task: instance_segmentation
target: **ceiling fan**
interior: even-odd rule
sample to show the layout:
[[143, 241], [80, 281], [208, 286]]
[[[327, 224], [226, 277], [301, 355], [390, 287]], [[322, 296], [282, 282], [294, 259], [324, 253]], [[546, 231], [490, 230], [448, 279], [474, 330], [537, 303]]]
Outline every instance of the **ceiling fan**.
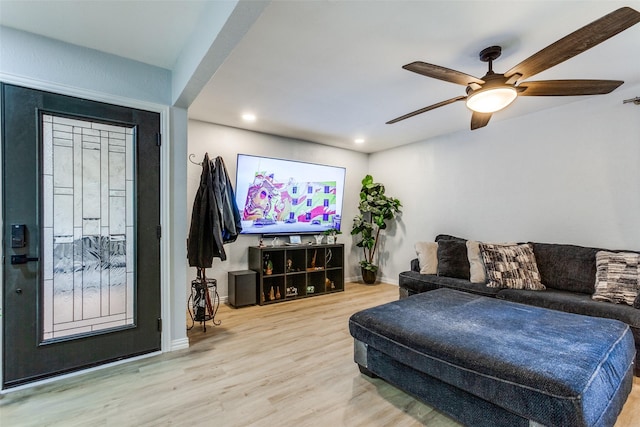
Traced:
[[557, 41], [524, 60], [503, 74], [495, 73], [493, 69], [493, 61], [501, 55], [501, 46], [492, 46], [480, 51], [480, 61], [488, 62], [488, 72], [484, 77], [478, 78], [459, 71], [419, 61], [413, 62], [402, 67], [407, 70], [429, 77], [465, 86], [467, 95], [455, 97], [423, 108], [391, 120], [386, 124], [392, 124], [425, 112], [459, 101], [466, 100], [466, 106], [472, 110], [471, 131], [486, 126], [494, 113], [508, 106], [519, 96], [567, 96], [607, 94], [625, 82], [614, 80], [566, 80], [522, 81], [571, 58], [589, 49], [640, 22], [640, 12], [628, 7], [623, 7], [600, 18]]

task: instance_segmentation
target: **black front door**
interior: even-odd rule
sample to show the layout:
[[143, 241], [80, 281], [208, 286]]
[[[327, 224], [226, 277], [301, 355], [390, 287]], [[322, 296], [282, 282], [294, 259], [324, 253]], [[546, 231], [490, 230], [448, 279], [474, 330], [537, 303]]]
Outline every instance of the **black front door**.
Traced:
[[3, 237], [3, 389], [72, 371], [159, 350], [160, 346], [160, 248], [158, 228], [160, 223], [159, 166], [160, 150], [156, 143], [160, 130], [160, 114], [9, 85], [2, 85]]

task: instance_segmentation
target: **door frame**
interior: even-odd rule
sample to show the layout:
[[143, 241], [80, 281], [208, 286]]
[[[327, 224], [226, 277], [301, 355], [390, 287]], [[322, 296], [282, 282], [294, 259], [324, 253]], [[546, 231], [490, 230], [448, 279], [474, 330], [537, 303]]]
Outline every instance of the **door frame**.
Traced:
[[[170, 222], [170, 140], [170, 106], [132, 99], [104, 93], [81, 89], [0, 73], [0, 82], [48, 92], [101, 102], [158, 113], [160, 114], [160, 129], [162, 137], [162, 143], [160, 149], [160, 224], [163, 230], [160, 242], [160, 260], [161, 316], [163, 325], [161, 333], [161, 352], [155, 352], [75, 372], [11, 388], [11, 391], [32, 387], [44, 383], [54, 381], [69, 375], [75, 375], [93, 370], [159, 354], [172, 350], [172, 338], [171, 334], [173, 321], [171, 310], [170, 263], [171, 234], [169, 226]], [[2, 293], [4, 288], [2, 275], [0, 275], [0, 325], [4, 322], [4, 314]], [[3, 378], [2, 366], [3, 344], [3, 327], [0, 326], [0, 378]], [[0, 188], [2, 188], [2, 165], [0, 161]], [[0, 258], [5, 256], [2, 245], [0, 245]], [[0, 196], [0, 211], [2, 211], [2, 200]], [[0, 228], [4, 225], [0, 215]], [[0, 144], [4, 143], [0, 135]], [[5, 389], [0, 389], [1, 394]]]

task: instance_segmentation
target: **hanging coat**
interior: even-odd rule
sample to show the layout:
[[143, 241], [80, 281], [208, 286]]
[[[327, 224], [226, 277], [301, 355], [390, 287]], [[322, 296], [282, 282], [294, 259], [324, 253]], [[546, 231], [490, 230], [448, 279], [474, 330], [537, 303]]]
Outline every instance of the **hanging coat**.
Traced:
[[215, 159], [213, 171], [214, 194], [218, 208], [219, 221], [221, 224], [222, 239], [223, 243], [230, 243], [235, 241], [242, 229], [240, 213], [236, 203], [235, 194], [222, 157], [219, 156]]
[[202, 165], [202, 172], [199, 187], [194, 202], [187, 246], [187, 254], [190, 267], [210, 268], [214, 257], [218, 257], [223, 261], [227, 259], [223, 244], [235, 241], [241, 230], [240, 215], [235, 200], [234, 192], [223, 161], [221, 157], [216, 158], [215, 162], [210, 160], [206, 153]]

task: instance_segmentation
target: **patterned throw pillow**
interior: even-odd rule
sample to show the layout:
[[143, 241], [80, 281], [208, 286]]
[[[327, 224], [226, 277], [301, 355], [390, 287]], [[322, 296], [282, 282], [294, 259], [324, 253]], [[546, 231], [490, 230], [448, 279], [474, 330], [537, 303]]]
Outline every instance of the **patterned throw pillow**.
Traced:
[[543, 290], [547, 288], [541, 283], [540, 277], [532, 247], [528, 244], [514, 245], [500, 245], [480, 243], [481, 252], [487, 275], [488, 282], [487, 287], [534, 290]]
[[595, 292], [592, 297], [595, 300], [617, 303], [624, 303], [633, 306], [640, 289], [640, 254], [623, 252], [617, 253], [605, 251], [600, 251], [596, 253], [596, 275]]

